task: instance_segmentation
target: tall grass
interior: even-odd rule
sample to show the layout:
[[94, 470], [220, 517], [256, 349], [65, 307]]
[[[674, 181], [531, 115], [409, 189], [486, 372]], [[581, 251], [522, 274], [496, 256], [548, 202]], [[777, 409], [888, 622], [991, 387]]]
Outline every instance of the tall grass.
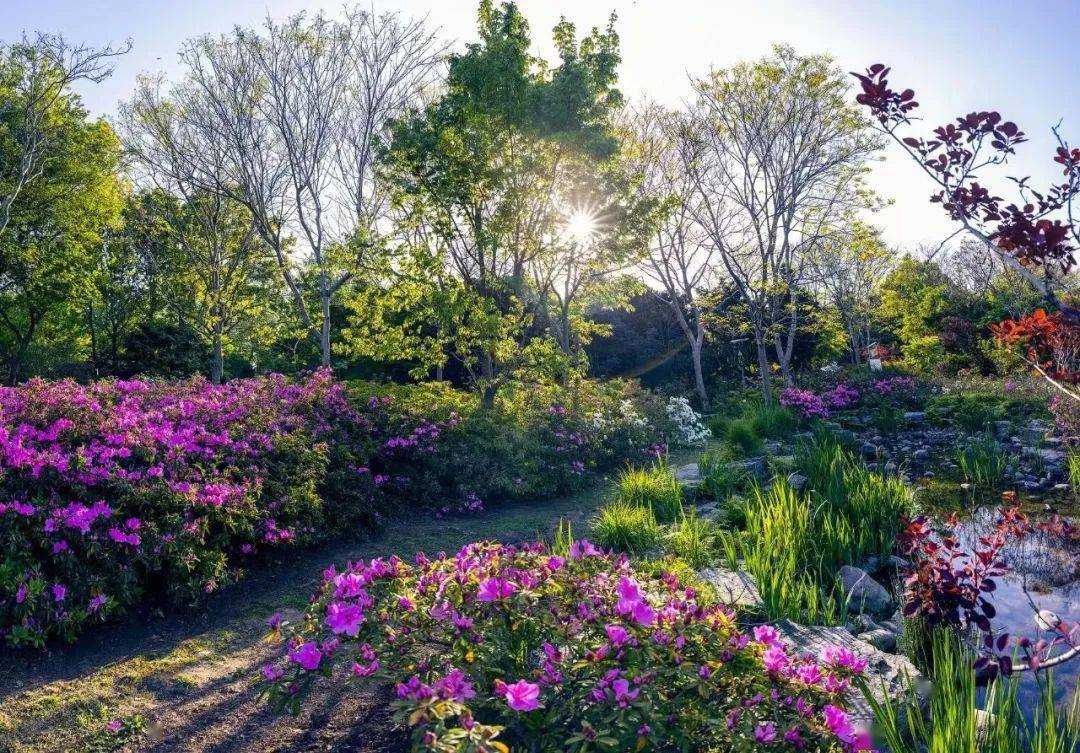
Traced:
[[619, 500], [630, 505], [651, 509], [656, 519], [661, 522], [673, 522], [681, 519], [683, 511], [681, 487], [667, 466], [661, 463], [649, 468], [627, 468], [618, 477], [618, 490]]
[[976, 674], [972, 666], [975, 657], [954, 634], [938, 627], [931, 636], [933, 666], [930, 674], [933, 684], [929, 713], [924, 715], [920, 700], [913, 689], [899, 699], [876, 699], [864, 681], [861, 688], [873, 712], [878, 730], [893, 753], [1074, 753], [1080, 743], [1080, 718], [1062, 719], [1054, 703], [1053, 680], [1049, 673], [1038, 678], [1041, 692], [1040, 702], [1031, 725], [1024, 719], [1017, 698], [1019, 679], [997, 678], [986, 689], [983, 710], [986, 714], [979, 714]]
[[975, 485], [993, 490], [1000, 487], [1005, 475], [1007, 464], [1007, 456], [999, 450], [993, 437], [986, 436], [973, 442], [958, 450], [956, 460], [960, 470], [966, 481]]
[[788, 435], [797, 428], [798, 418], [792, 411], [785, 407], [775, 404], [766, 405], [760, 402], [751, 402], [744, 410], [743, 415], [758, 436], [767, 438], [776, 439], [782, 438]]
[[726, 427], [724, 437], [734, 451], [744, 456], [759, 455], [763, 450], [763, 445], [761, 437], [757, 432], [752, 421], [748, 419], [743, 418], [728, 422]]
[[756, 489], [742, 507], [746, 527], [742, 534], [725, 536], [720, 545], [729, 563], [739, 565], [754, 576], [769, 618], [811, 619], [816, 622], [834, 623], [843, 606], [835, 577], [841, 565], [856, 563], [868, 556], [891, 553], [900, 530], [901, 516], [911, 512], [911, 495], [902, 480], [872, 473], [834, 438], [822, 434], [798, 450], [797, 464], [809, 481], [810, 492], [800, 496], [785, 480], [776, 480], [765, 489]]
[[662, 539], [663, 532], [650, 507], [633, 504], [622, 500], [616, 500], [601, 508], [594, 523], [592, 532], [595, 543], [603, 548], [637, 555], [641, 555], [658, 548]]
[[745, 487], [748, 482], [748, 473], [743, 469], [733, 464], [730, 459], [722, 452], [715, 449], [710, 449], [700, 455], [698, 465], [701, 481], [699, 492], [703, 497], [720, 501], [725, 500], [735, 492]]
[[1069, 451], [1066, 461], [1066, 466], [1069, 482], [1074, 495], [1080, 495], [1080, 452], [1073, 451]]
[[695, 511], [691, 508], [678, 523], [672, 526], [668, 534], [667, 550], [692, 567], [698, 569], [705, 567], [715, 562], [719, 543], [719, 526], [707, 518], [698, 518]]
[[727, 536], [721, 544], [730, 564], [741, 559], [741, 567], [753, 576], [763, 601], [763, 610], [769, 619], [789, 618], [807, 620], [817, 624], [832, 624], [836, 622], [839, 606], [831, 574], [827, 582], [819, 547], [820, 532], [807, 500], [799, 496], [786, 481], [778, 480], [766, 489], [756, 489], [745, 506], [746, 530], [739, 536]]
[[809, 480], [811, 498], [817, 507], [815, 515], [825, 536], [822, 545], [828, 567], [836, 568], [843, 564], [854, 564], [870, 555], [884, 555], [892, 552], [901, 527], [901, 517], [912, 512], [911, 493], [901, 478], [872, 473], [856, 456], [827, 434], [819, 434], [811, 441], [800, 446], [797, 451], [796, 463]]

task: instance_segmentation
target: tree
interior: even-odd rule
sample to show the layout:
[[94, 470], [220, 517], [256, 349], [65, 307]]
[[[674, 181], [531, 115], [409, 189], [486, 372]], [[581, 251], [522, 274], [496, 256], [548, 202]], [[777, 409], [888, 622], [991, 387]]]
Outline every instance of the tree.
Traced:
[[6, 230], [11, 220], [14, 205], [20, 194], [40, 180], [48, 180], [49, 161], [58, 158], [64, 147], [63, 132], [59, 125], [72, 100], [71, 86], [80, 81], [101, 82], [111, 74], [113, 59], [130, 51], [131, 42], [116, 48], [109, 46], [99, 49], [70, 43], [61, 36], [39, 33], [33, 39], [24, 35], [20, 42], [0, 47], [0, 236]]
[[[384, 137], [387, 122], [415, 105], [443, 54], [424, 24], [356, 9], [347, 11], [343, 20], [332, 21], [322, 14], [294, 16], [279, 24], [268, 19], [260, 30], [238, 28], [230, 35], [218, 38], [203, 37], [187, 42], [179, 54], [187, 75], [165, 96], [160, 82], [144, 81], [127, 109], [132, 120], [143, 125], [138, 131], [141, 147], [159, 165], [178, 165], [177, 179], [188, 176], [203, 190], [218, 193], [245, 206], [252, 215], [254, 229], [271, 250], [304, 327], [318, 339], [321, 365], [331, 366], [331, 300], [381, 251], [381, 228], [387, 197], [374, 173], [376, 144]], [[315, 274], [306, 274], [296, 264], [298, 250]], [[315, 288], [311, 297], [303, 287]]]
[[[704, 211], [701, 195], [695, 190], [694, 167], [700, 142], [693, 137], [691, 126], [683, 115], [665, 110], [656, 104], [648, 103], [628, 113], [629, 158], [640, 176], [639, 190], [644, 197], [652, 197], [658, 204], [654, 231], [642, 269], [647, 276], [660, 286], [662, 292], [658, 297], [670, 307], [689, 346], [695, 387], [702, 410], [708, 410], [710, 405], [702, 363], [702, 353], [707, 333], [705, 310], [708, 306], [708, 291], [714, 290], [718, 283], [717, 246], [710, 241], [699, 220]], [[718, 215], [714, 224], [719, 228], [723, 222]]]
[[163, 307], [162, 289], [165, 272], [175, 254], [175, 244], [167, 218], [175, 211], [175, 198], [161, 191], [145, 191], [126, 195], [118, 226], [107, 230], [98, 249], [92, 278], [94, 289], [87, 301], [86, 322], [90, 339], [90, 359], [92, 374], [99, 377], [103, 369], [112, 374], [121, 372], [121, 346], [128, 334], [142, 322], [156, 318]]
[[[578, 44], [573, 26], [564, 20], [555, 27], [554, 39], [561, 63], [553, 68], [531, 56], [527, 23], [513, 2], [495, 8], [489, 0], [482, 1], [479, 12], [480, 43], [470, 44], [464, 53], [451, 56], [444, 94], [416, 115], [398, 120], [383, 160], [386, 178], [395, 187], [397, 204], [408, 216], [423, 217], [449, 270], [472, 294], [493, 304], [496, 311], [513, 318], [521, 306], [532, 264], [555, 245], [552, 236], [570, 208], [561, 205], [563, 179], [568, 167], [581, 160], [594, 163], [611, 158], [619, 147], [610, 129], [610, 115], [622, 100], [614, 86], [618, 61], [618, 39], [611, 25], [603, 32], [595, 30]], [[478, 353], [486, 400], [491, 400], [506, 327], [494, 322], [484, 329], [494, 336]]]
[[[117, 222], [122, 202], [121, 184], [117, 174], [120, 152], [114, 132], [104, 121], [91, 122], [76, 96], [66, 92], [51, 101], [39, 143], [47, 145], [48, 158], [38, 161], [32, 179], [24, 182], [5, 209], [6, 227], [0, 238], [0, 329], [8, 351], [7, 380], [13, 384], [21, 377], [30, 351], [45, 327], [73, 309], [82, 311], [82, 303], [89, 299], [95, 254], [102, 243], [102, 234]], [[55, 333], [68, 339], [68, 353], [78, 347], [69, 330]]]
[[788, 47], [775, 47], [772, 57], [714, 72], [694, 83], [698, 98], [691, 112], [699, 145], [694, 165], [697, 217], [716, 249], [725, 271], [745, 302], [756, 347], [763, 396], [771, 401], [768, 349], [772, 349], [786, 381], [791, 382], [791, 359], [799, 322], [798, 288], [805, 283], [806, 259], [810, 251], [847, 223], [855, 211], [867, 206], [869, 197], [861, 183], [866, 161], [882, 146], [880, 138], [867, 129], [868, 123], [844, 102], [846, 84], [828, 56], [800, 56]]
[[846, 335], [852, 364], [863, 364], [863, 357], [873, 340], [873, 322], [879, 299], [879, 285], [889, 269], [891, 257], [881, 241], [879, 231], [857, 221], [846, 231], [832, 235], [814, 248], [810, 256], [810, 262], [814, 285], [820, 292], [827, 303], [835, 308]]

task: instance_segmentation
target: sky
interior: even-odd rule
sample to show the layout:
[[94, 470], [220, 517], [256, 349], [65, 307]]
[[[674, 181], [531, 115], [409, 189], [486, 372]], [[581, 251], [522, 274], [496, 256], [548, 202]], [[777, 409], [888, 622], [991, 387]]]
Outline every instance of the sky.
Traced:
[[[1080, 54], [1074, 46], [1080, 24], [1080, 0], [954, 0], [950, 2], [915, 0], [741, 0], [520, 0], [538, 52], [551, 58], [550, 28], [564, 15], [581, 29], [603, 24], [614, 10], [623, 58], [619, 86], [628, 98], [647, 97], [676, 107], [690, 95], [689, 77], [767, 54], [774, 43], [790, 44], [801, 53], [830, 53], [845, 71], [861, 70], [878, 61], [890, 64], [895, 87], [915, 89], [925, 130], [972, 110], [998, 110], [1030, 136], [1007, 174], [1032, 177], [1035, 186], [1055, 179], [1051, 126], [1063, 120], [1062, 131], [1080, 145], [1080, 102], [1075, 85], [1080, 76]], [[114, 75], [102, 84], [81, 86], [79, 90], [91, 113], [108, 117], [131, 94], [139, 73], [177, 74], [176, 52], [183, 40], [200, 34], [225, 32], [235, 25], [254, 26], [267, 16], [279, 18], [301, 10], [339, 11], [343, 4], [329, 0], [0, 0], [0, 40], [7, 41], [22, 31], [50, 31], [95, 45], [132, 39], [134, 50], [118, 62]], [[890, 244], [909, 248], [942, 242], [956, 229], [937, 206], [927, 202], [932, 186], [921, 170], [893, 145], [873, 171], [870, 184], [892, 204], [872, 217]], [[426, 16], [446, 40], [461, 44], [475, 38], [476, 0], [363, 0], [377, 11], [399, 11], [408, 16]], [[998, 181], [999, 192], [1008, 197], [1007, 184]]]

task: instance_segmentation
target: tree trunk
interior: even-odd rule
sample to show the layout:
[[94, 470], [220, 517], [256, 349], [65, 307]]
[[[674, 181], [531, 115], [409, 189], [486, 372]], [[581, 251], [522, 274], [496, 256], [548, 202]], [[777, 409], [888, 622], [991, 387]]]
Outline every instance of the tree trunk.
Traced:
[[491, 409], [494, 405], [494, 400], [496, 393], [494, 359], [493, 354], [489, 352], [484, 354], [482, 364], [482, 407]]
[[761, 385], [764, 403], [766, 406], [771, 405], [772, 401], [770, 366], [768, 359], [767, 345], [765, 337], [765, 333], [760, 331], [755, 331], [754, 339], [757, 351]]
[[331, 368], [330, 329], [330, 293], [324, 272], [321, 284], [321, 299], [322, 321], [320, 331], [320, 340], [321, 360], [320, 365], [324, 368]]
[[212, 339], [212, 348], [211, 383], [219, 385], [223, 383], [223, 346], [222, 323], [219, 316], [215, 321]]
[[702, 339], [700, 335], [691, 340], [691, 350], [696, 390], [700, 401], [702, 412], [708, 412], [710, 408], [709, 398], [707, 392], [703, 375], [702, 360]]
[[87, 313], [90, 342], [91, 356], [90, 355], [92, 376], [96, 379], [99, 375], [99, 362], [96, 331], [93, 301], [88, 302], [88, 309]]

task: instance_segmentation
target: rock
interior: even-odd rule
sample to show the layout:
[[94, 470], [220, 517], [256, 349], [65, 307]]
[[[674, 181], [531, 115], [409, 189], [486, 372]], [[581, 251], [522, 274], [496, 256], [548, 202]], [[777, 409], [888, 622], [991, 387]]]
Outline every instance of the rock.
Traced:
[[969, 483], [965, 482], [960, 484], [960, 488], [965, 491], [969, 491], [972, 487], [973, 486]]
[[721, 602], [729, 605], [755, 608], [761, 606], [763, 602], [753, 577], [745, 572], [728, 570], [721, 568], [708, 568], [697, 573], [700, 578], [714, 587]]
[[918, 423], [923, 423], [926, 419], [926, 413], [923, 411], [908, 411], [904, 413], [904, 419], [909, 422]]
[[1066, 483], [1059, 483], [1054, 485], [1053, 490], [1061, 492], [1068, 492], [1071, 488], [1070, 484]]
[[[908, 683], [924, 698], [928, 697], [929, 681], [906, 657], [887, 653], [856, 637], [843, 627], [805, 626], [786, 620], [774, 624], [782, 640], [788, 643], [796, 654], [819, 657], [823, 649], [832, 645], [841, 645], [867, 661], [866, 678], [872, 693], [880, 702], [886, 694], [894, 698], [907, 691]], [[855, 721], [867, 727], [872, 719], [872, 711], [859, 690], [852, 688], [845, 694], [847, 702]]]
[[857, 638], [870, 644], [882, 651], [889, 653], [895, 653], [897, 645], [898, 637], [896, 634], [886, 629], [879, 628], [858, 634]]
[[930, 458], [930, 451], [924, 448], [922, 448], [917, 450], [912, 454], [912, 458], [918, 461], [928, 461]]
[[877, 458], [878, 450], [877, 446], [869, 442], [865, 442], [861, 445], [860, 450], [864, 457], [871, 458]]
[[1056, 630], [1061, 624], [1061, 619], [1054, 611], [1043, 609], [1038, 611], [1034, 619], [1037, 626], [1040, 630], [1047, 631]]
[[998, 420], [993, 423], [995, 437], [1004, 438], [1009, 435], [1011, 428], [1011, 422], [1004, 420]]
[[682, 485], [688, 487], [695, 487], [701, 484], [702, 481], [699, 467], [697, 463], [690, 463], [676, 468], [675, 475], [676, 480]]
[[763, 479], [766, 474], [766, 461], [764, 456], [758, 456], [739, 461], [733, 462], [732, 466], [756, 477]]
[[769, 455], [779, 455], [783, 450], [783, 445], [781, 442], [773, 440], [768, 440], [763, 443], [764, 448]]
[[809, 481], [807, 477], [801, 474], [793, 472], [786, 478], [791, 487], [797, 492], [802, 492], [806, 487]]
[[838, 574], [845, 596], [848, 610], [852, 612], [867, 612], [873, 615], [884, 615], [891, 614], [894, 608], [891, 596], [887, 590], [860, 568], [846, 565], [840, 568]]

